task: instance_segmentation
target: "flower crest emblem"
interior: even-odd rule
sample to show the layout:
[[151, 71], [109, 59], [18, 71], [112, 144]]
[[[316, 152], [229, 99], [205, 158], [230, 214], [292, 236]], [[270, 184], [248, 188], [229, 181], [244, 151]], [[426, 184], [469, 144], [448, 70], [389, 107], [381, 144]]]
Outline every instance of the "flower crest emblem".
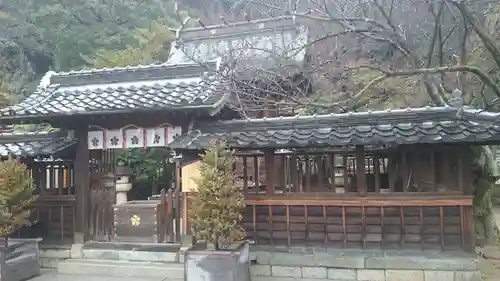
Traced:
[[131, 225], [135, 227], [135, 226], [139, 226], [140, 224], [140, 217], [136, 214], [135, 214], [130, 218], [131, 224]]

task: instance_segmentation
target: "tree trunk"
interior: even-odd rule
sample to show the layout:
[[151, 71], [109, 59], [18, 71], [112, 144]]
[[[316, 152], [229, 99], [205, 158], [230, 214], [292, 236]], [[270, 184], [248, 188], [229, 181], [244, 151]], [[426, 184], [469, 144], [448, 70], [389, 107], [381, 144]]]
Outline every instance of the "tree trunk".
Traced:
[[498, 175], [495, 158], [492, 152], [488, 147], [484, 147], [480, 153], [482, 154], [479, 158], [477, 163], [480, 169], [480, 172], [475, 182], [475, 194], [473, 202], [474, 214], [474, 225], [476, 233], [476, 240], [480, 246], [486, 244], [491, 245], [496, 243], [497, 237], [497, 228], [495, 219], [493, 214], [491, 196], [492, 198], [492, 192], [495, 187], [495, 183]]

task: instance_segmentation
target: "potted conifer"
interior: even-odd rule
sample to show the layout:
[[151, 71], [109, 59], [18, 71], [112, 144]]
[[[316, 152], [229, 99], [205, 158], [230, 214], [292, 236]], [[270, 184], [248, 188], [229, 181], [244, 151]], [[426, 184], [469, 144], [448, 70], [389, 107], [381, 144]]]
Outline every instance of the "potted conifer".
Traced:
[[240, 225], [245, 206], [244, 201], [244, 194], [241, 188], [234, 185], [234, 174], [233, 170], [234, 158], [234, 152], [226, 148], [224, 143], [217, 142], [201, 156], [201, 162], [199, 168], [199, 177], [195, 179], [198, 189], [193, 194], [189, 212], [189, 217], [193, 235], [198, 242], [193, 248], [187, 251], [185, 257], [186, 281], [197, 280], [217, 281], [224, 280], [230, 281], [234, 280], [243, 281], [250, 280], [249, 251], [249, 245], [244, 241], [245, 231]]
[[25, 280], [40, 274], [39, 250], [38, 245], [41, 239], [8, 239], [11, 234], [15, 232], [23, 226], [30, 224], [29, 218], [31, 214], [32, 206], [37, 197], [34, 193], [34, 189], [32, 179], [26, 166], [18, 161], [10, 158], [8, 160], [0, 162], [0, 234], [1, 238], [0, 245], [0, 279], [11, 281]]

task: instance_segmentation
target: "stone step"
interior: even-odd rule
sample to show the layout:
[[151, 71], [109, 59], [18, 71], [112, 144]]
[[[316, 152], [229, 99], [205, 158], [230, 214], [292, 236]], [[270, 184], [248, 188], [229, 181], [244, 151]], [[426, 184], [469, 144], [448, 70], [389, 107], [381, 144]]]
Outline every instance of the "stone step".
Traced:
[[90, 275], [117, 276], [148, 277], [152, 277], [169, 278], [165, 280], [179, 281], [184, 279], [184, 265], [177, 263], [140, 262], [138, 261], [133, 262], [125, 261], [101, 260], [91, 260], [69, 259], [59, 263], [58, 268], [58, 274]]
[[133, 262], [137, 261], [144, 262], [153, 262], [174, 263], [179, 262], [179, 256], [178, 252], [149, 251], [124, 250], [104, 249], [83, 249], [82, 253], [83, 255], [83, 259], [92, 260], [100, 260], [123, 261], [129, 261]]

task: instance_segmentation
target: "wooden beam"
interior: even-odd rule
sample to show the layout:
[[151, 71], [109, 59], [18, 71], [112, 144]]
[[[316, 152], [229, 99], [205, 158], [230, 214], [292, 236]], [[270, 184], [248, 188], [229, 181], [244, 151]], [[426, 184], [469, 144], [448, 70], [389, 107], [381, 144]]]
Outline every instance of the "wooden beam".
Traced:
[[458, 173], [457, 171], [456, 177], [458, 188], [461, 193], [465, 193], [465, 187], [464, 187], [466, 183], [464, 181], [465, 177], [464, 173], [465, 169], [464, 164], [464, 155], [460, 153], [458, 153], [457, 158], [457, 167]]
[[248, 161], [247, 156], [243, 156], [242, 158], [243, 182], [243, 189], [244, 194], [247, 194], [248, 192]]
[[264, 152], [264, 157], [266, 173], [266, 194], [270, 195], [274, 193], [274, 189], [276, 182], [277, 177], [276, 176], [277, 174], [275, 162], [276, 158], [273, 149], [266, 149]]
[[380, 160], [378, 154], [374, 154], [373, 159], [374, 167], [374, 175], [375, 187], [375, 191], [376, 193], [380, 193]]
[[349, 188], [350, 184], [349, 179], [349, 160], [347, 156], [343, 156], [343, 178], [344, 192], [345, 194], [349, 193]]
[[286, 156], [284, 155], [280, 155], [279, 158], [280, 159], [279, 164], [278, 172], [279, 176], [279, 184], [284, 193], [288, 192], [287, 187], [287, 181], [286, 160]]
[[409, 165], [408, 160], [408, 156], [407, 151], [403, 150], [402, 152], [401, 150], [401, 170], [400, 175], [402, 176], [403, 180], [403, 184], [402, 189], [404, 193], [407, 193], [408, 192], [408, 188], [411, 183]]
[[379, 198], [367, 197], [360, 198], [356, 196], [352, 196], [349, 198], [334, 198], [316, 199], [312, 198], [298, 199], [289, 199], [284, 196], [273, 196], [273, 198], [259, 199], [251, 197], [245, 200], [247, 205], [272, 206], [284, 206], [288, 205], [293, 206], [325, 206], [368, 207], [374, 207], [385, 206], [390, 207], [413, 206], [422, 206], [426, 207], [431, 206], [437, 207], [444, 206], [472, 206], [472, 196], [460, 195], [443, 197], [445, 196], [423, 196], [408, 196], [404, 198], [392, 198], [390, 199], [378, 197]]
[[259, 168], [260, 160], [259, 156], [254, 156], [253, 159], [253, 170], [254, 184], [255, 192], [258, 192], [260, 188], [260, 177]]
[[464, 206], [461, 208], [461, 212], [463, 229], [462, 233], [463, 245], [463, 250], [466, 252], [474, 252], [475, 247], [474, 247], [476, 242], [475, 239], [475, 234], [473, 230], [473, 209], [471, 205], [467, 205], [469, 206]]
[[462, 181], [461, 185], [463, 185], [463, 194], [470, 195], [474, 195], [473, 178], [474, 178], [472, 168], [473, 170], [474, 160], [474, 156], [472, 151], [468, 147], [461, 151], [466, 151], [468, 152], [458, 156], [462, 159], [461, 160], [459, 164], [460, 169], [458, 173], [462, 174], [461, 181]]
[[87, 129], [82, 129], [75, 132], [75, 136], [79, 141], [76, 146], [74, 170], [75, 194], [75, 224], [74, 243], [80, 244], [86, 241], [89, 237], [88, 220], [90, 184], [89, 159]]
[[290, 162], [290, 168], [292, 187], [293, 185], [293, 191], [291, 188], [291, 191], [296, 192], [302, 192], [302, 188], [300, 184], [299, 186], [298, 169], [298, 165], [297, 156], [296, 154], [292, 154]]
[[356, 168], [357, 190], [358, 194], [362, 196], [366, 196], [366, 185], [365, 164], [365, 156], [364, 147], [362, 146], [356, 146], [355, 157], [356, 155]]
[[311, 190], [311, 165], [310, 161], [311, 159], [308, 154], [306, 154], [304, 155], [305, 179], [305, 192], [310, 192]]
[[[181, 214], [181, 170], [180, 159], [175, 159], [175, 191], [174, 196], [175, 204], [174, 202], [175, 210], [175, 242], [180, 243], [181, 243], [181, 234], [180, 232], [181, 226], [180, 222]], [[189, 218], [184, 217], [185, 222], [187, 222]], [[172, 193], [168, 193], [171, 195], [172, 197]]]
[[430, 191], [437, 191], [437, 184], [436, 165], [436, 153], [433, 151], [431, 151], [430, 154], [430, 166], [432, 190]]

